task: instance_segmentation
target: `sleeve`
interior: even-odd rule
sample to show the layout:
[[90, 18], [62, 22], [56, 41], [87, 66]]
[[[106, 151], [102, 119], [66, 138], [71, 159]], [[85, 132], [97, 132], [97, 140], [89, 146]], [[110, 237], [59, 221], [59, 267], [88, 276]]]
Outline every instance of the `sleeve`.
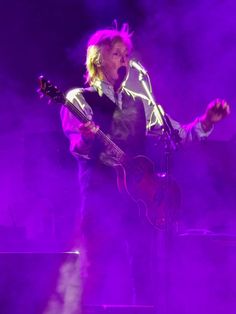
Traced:
[[[201, 118], [197, 117], [194, 121], [188, 124], [181, 124], [167, 115], [174, 129], [179, 131], [179, 135], [181, 139], [182, 143], [196, 140], [199, 141], [206, 138], [212, 133], [213, 129], [213, 127], [210, 131], [206, 132], [203, 129], [201, 123]], [[157, 109], [152, 106], [152, 110], [147, 111], [149, 115], [147, 117], [147, 123], [148, 129], [152, 129], [152, 133], [155, 129], [159, 131], [161, 126], [160, 123], [161, 120], [158, 115]], [[148, 104], [144, 103], [145, 106], [148, 106]], [[160, 109], [163, 110], [161, 107], [160, 105]]]
[[195, 141], [200, 141], [205, 139], [212, 133], [213, 129], [213, 127], [210, 131], [206, 132], [203, 129], [201, 123], [201, 119], [198, 117], [192, 122], [188, 124], [181, 124], [170, 117], [169, 118], [174, 129], [178, 130], [179, 131], [179, 135], [181, 138], [183, 143], [184, 142]]
[[[70, 151], [75, 158], [81, 157], [79, 156], [89, 159], [90, 144], [83, 141], [80, 130], [81, 123], [66, 106], [62, 106], [60, 113], [62, 123], [62, 127], [64, 134], [68, 137], [70, 144]], [[82, 89], [73, 89], [67, 93], [66, 98], [75, 105], [78, 109], [83, 111], [90, 121], [92, 118], [92, 110], [90, 106], [86, 102], [82, 94]]]

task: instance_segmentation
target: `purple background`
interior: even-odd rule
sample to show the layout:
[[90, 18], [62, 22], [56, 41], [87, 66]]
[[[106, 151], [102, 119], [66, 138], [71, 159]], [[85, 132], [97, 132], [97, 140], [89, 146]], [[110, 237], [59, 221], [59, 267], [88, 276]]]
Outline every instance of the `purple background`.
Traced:
[[[42, 251], [64, 249], [76, 220], [78, 201], [76, 163], [68, 151], [68, 143], [61, 130], [59, 108], [55, 105], [47, 106], [45, 100], [40, 100], [36, 92], [38, 75], [44, 74], [59, 86], [63, 91], [83, 84], [84, 65], [87, 39], [97, 28], [110, 27], [115, 17], [121, 26], [121, 22], [129, 22], [136, 47], [134, 54], [149, 71], [156, 98], [171, 116], [182, 123], [186, 123], [203, 113], [207, 104], [216, 97], [225, 98], [231, 105], [231, 115], [217, 126], [211, 135], [209, 145], [202, 147], [188, 147], [182, 152], [176, 153], [174, 171], [183, 193], [183, 224], [186, 231], [200, 229], [200, 233], [210, 230], [220, 237], [221, 243], [202, 246], [200, 240], [194, 247], [191, 238], [180, 238], [183, 254], [180, 258], [180, 272], [174, 272], [178, 283], [182, 282], [181, 292], [179, 296], [175, 293], [181, 286], [171, 286], [181, 313], [189, 314], [195, 296], [201, 293], [199, 313], [211, 306], [216, 303], [214, 313], [221, 313], [232, 308], [235, 297], [233, 266], [236, 260], [235, 241], [236, 175], [235, 171], [236, 143], [235, 107], [236, 99], [236, 27], [235, 16], [236, 4], [235, 0], [163, 1], [140, 0], [120, 1], [86, 1], [66, 0], [52, 1], [9, 0], [1, 4], [0, 21], [1, 46], [0, 51], [0, 100], [1, 104], [0, 125], [0, 244], [0, 250], [17, 251], [38, 250]], [[189, 264], [186, 277], [181, 277], [186, 270], [184, 265], [187, 260]], [[194, 283], [194, 288], [185, 300], [189, 286]]]
[[[1, 104], [2, 111], [0, 117], [1, 159], [1, 205], [0, 226], [16, 227], [23, 228], [22, 232], [26, 232], [26, 238], [42, 239], [47, 233], [53, 239], [58, 238], [57, 226], [63, 239], [63, 228], [67, 229], [73, 219], [76, 200], [76, 163], [68, 152], [68, 143], [62, 134], [59, 116], [59, 108], [55, 105], [47, 106], [45, 101], [41, 101], [36, 94], [37, 78], [40, 74], [46, 75], [64, 91], [70, 88], [83, 85], [83, 79], [86, 45], [89, 35], [98, 28], [111, 27], [113, 19], [117, 19], [119, 24], [127, 21], [130, 25], [135, 45], [134, 56], [138, 58], [149, 71], [156, 99], [160, 102], [171, 116], [182, 123], [190, 122], [198, 115], [203, 113], [208, 102], [217, 97], [225, 98], [231, 105], [232, 111], [230, 116], [215, 127], [209, 140], [226, 141], [231, 147], [235, 142], [236, 131], [234, 106], [235, 100], [235, 87], [236, 25], [233, 13], [236, 7], [234, 0], [220, 1], [198, 1], [193, 3], [188, 1], [129, 1], [108, 1], [42, 1], [38, 2], [24, 1], [19, 2], [10, 0], [1, 7], [1, 48], [0, 52], [1, 76]], [[218, 152], [213, 152], [214, 157], [223, 151], [220, 147]], [[207, 178], [201, 183], [209, 187]], [[221, 168], [228, 162], [222, 159]], [[193, 162], [200, 158], [195, 154]], [[203, 163], [205, 158], [200, 156]]]

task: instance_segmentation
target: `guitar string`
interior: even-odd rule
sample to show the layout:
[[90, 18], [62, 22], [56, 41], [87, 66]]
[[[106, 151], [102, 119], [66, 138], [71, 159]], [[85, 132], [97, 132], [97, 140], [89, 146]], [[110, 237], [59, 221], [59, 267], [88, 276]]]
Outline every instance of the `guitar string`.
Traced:
[[[41, 91], [51, 98], [52, 98], [56, 101], [66, 106], [71, 112], [75, 114], [76, 117], [77, 115], [82, 122], [86, 122], [90, 121], [82, 111], [77, 108], [74, 104], [67, 99], [66, 98], [64, 94], [62, 93], [48, 81], [41, 77], [40, 80], [40, 87]], [[125, 154], [105, 133], [99, 129], [98, 128], [97, 134], [102, 139], [104, 143], [109, 145], [113, 150], [113, 151], [119, 159], [124, 158]], [[50, 97], [52, 96], [50, 95], [53, 91], [54, 97]], [[55, 94], [57, 94], [56, 98]]]
[[[112, 147], [117, 155], [118, 158], [121, 158], [125, 156], [125, 154], [110, 138], [100, 129], [98, 129], [97, 134], [101, 137], [104, 142]], [[65, 106], [69, 108], [70, 111], [79, 117], [82, 121], [82, 122], [86, 122], [91, 121], [85, 116], [86, 115], [79, 110], [79, 109], [74, 106], [75, 105], [67, 100], [66, 99]]]

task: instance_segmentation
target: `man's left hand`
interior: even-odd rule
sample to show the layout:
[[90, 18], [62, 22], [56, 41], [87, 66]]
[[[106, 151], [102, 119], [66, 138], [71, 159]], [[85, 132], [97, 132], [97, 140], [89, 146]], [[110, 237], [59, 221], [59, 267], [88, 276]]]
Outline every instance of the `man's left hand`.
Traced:
[[214, 124], [222, 120], [222, 119], [230, 114], [230, 107], [228, 103], [225, 100], [221, 99], [215, 99], [208, 105], [205, 113], [201, 119], [201, 123], [204, 130], [205, 131], [207, 132], [208, 131], [212, 128]]

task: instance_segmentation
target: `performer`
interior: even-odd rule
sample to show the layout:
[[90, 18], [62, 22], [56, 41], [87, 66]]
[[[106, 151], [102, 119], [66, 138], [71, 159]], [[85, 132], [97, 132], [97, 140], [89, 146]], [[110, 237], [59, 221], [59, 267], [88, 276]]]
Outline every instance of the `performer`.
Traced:
[[[77, 118], [64, 106], [61, 111], [61, 116], [63, 129], [70, 142], [70, 151], [78, 161], [79, 171], [81, 217], [80, 226], [81, 232], [79, 242], [83, 265], [81, 274], [83, 282], [82, 299], [83, 304], [153, 304], [156, 297], [152, 263], [153, 235], [156, 231], [149, 223], [140, 217], [140, 211], [135, 201], [126, 194], [120, 194], [117, 185], [117, 176], [113, 166], [120, 162], [121, 155], [119, 150], [110, 147], [107, 142], [103, 145], [99, 139], [100, 129], [124, 152], [130, 156], [145, 154], [145, 143], [147, 136], [147, 126], [152, 125], [152, 130], [159, 130], [158, 119], [155, 119], [155, 110], [148, 105], [147, 97], [134, 92], [123, 86], [129, 72], [129, 62], [133, 47], [128, 25], [124, 24], [121, 29], [104, 29], [96, 31], [90, 38], [88, 42], [86, 64], [87, 71], [86, 80], [90, 87], [70, 90], [67, 95], [67, 99], [86, 115], [90, 121], [83, 123]], [[215, 99], [208, 105], [204, 114], [191, 123], [184, 126], [169, 118], [173, 128], [177, 130], [181, 142], [192, 140], [200, 140], [210, 134], [215, 124], [229, 114], [230, 108], [226, 101], [221, 99]]]

